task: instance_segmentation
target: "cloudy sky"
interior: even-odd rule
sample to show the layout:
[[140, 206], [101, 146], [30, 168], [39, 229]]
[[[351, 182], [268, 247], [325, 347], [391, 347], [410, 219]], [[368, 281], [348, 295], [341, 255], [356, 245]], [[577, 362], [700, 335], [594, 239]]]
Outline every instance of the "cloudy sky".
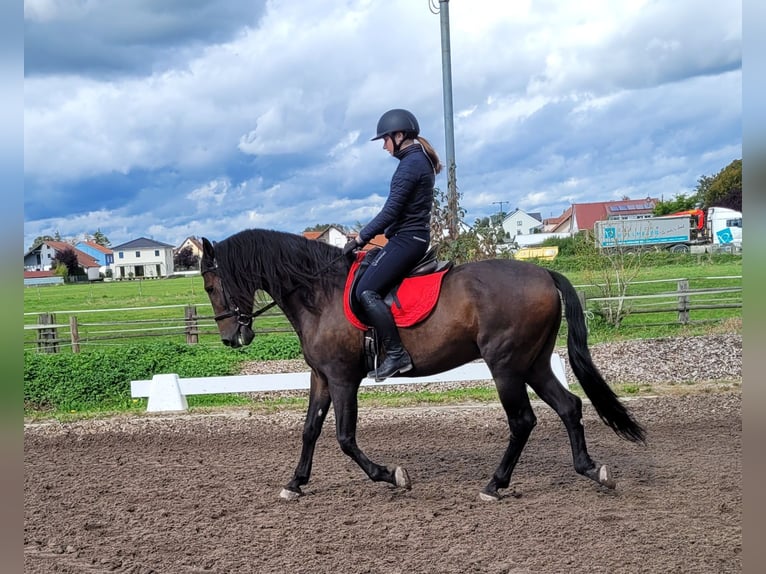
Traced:
[[[422, 133], [445, 159], [440, 20], [427, 0], [266, 0], [25, 0], [24, 248], [40, 235], [77, 237], [100, 230], [115, 245], [143, 236], [177, 246], [190, 234], [218, 240], [247, 227], [261, 227], [296, 232], [320, 223], [364, 224], [382, 207], [396, 162], [372, 138], [379, 114], [392, 107], [409, 108], [419, 119]], [[707, 0], [453, 0], [449, 2], [457, 182], [467, 223], [502, 210], [519, 208], [548, 217], [560, 214], [573, 202], [690, 194], [702, 175], [713, 175], [742, 155], [742, 3]], [[437, 179], [437, 187], [448, 189], [445, 171]]]

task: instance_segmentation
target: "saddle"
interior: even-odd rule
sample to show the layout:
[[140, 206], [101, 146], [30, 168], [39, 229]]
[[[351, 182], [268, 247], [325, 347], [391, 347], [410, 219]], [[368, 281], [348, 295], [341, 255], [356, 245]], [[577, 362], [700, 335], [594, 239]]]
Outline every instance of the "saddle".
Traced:
[[[430, 314], [438, 299], [442, 278], [453, 266], [453, 262], [437, 260], [436, 251], [432, 246], [421, 258], [403, 280], [396, 285], [383, 299], [385, 304], [390, 308], [396, 325], [400, 327], [409, 327], [423, 320]], [[357, 253], [357, 257], [350, 270], [344, 292], [344, 309], [347, 319], [356, 327], [363, 330], [369, 329], [363, 322], [363, 308], [353, 295], [359, 281], [377, 255], [381, 248], [374, 248], [369, 251]]]
[[[430, 313], [438, 300], [443, 276], [453, 267], [453, 262], [437, 260], [435, 248], [431, 247], [422, 257], [404, 279], [391, 290], [384, 298], [384, 302], [391, 310], [395, 324], [399, 327], [411, 326], [425, 319]], [[367, 252], [359, 252], [348, 274], [344, 291], [344, 312], [348, 320], [357, 328], [365, 331], [364, 344], [365, 362], [368, 370], [376, 370], [380, 348], [375, 329], [364, 324], [360, 317], [364, 315], [360, 304], [353, 295], [358, 282], [379, 252], [381, 248], [374, 248]]]

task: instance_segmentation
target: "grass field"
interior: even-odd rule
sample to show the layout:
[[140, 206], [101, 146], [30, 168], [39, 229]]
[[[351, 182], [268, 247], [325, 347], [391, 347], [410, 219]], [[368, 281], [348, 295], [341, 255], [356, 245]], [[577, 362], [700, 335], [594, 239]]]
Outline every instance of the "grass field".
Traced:
[[[195, 370], [191, 376], [217, 376], [228, 373], [229, 364], [266, 358], [282, 358], [284, 348], [292, 347], [291, 359], [299, 350], [293, 335], [266, 337], [263, 332], [274, 328], [290, 329], [282, 314], [257, 319], [255, 325], [258, 336], [254, 345], [236, 350], [222, 346], [212, 316], [212, 312], [200, 276], [160, 280], [129, 281], [26, 288], [24, 292], [25, 325], [35, 326], [40, 312], [56, 313], [56, 324], [68, 325], [70, 315], [77, 317], [81, 338], [98, 338], [81, 345], [81, 355], [72, 355], [65, 342], [56, 356], [25, 352], [25, 364], [30, 360], [30, 373], [25, 369], [25, 396], [38, 386], [69, 393], [81, 389], [87, 405], [79, 409], [49, 407], [39, 410], [25, 398], [25, 416], [32, 420], [52, 417], [64, 420], [107, 415], [113, 412], [145, 412], [146, 399], [130, 399], [126, 394], [126, 381], [151, 377], [154, 372], [166, 372], [156, 364], [172, 364], [175, 373], [182, 366]], [[631, 301], [630, 305], [670, 306], [664, 314], [628, 314], [619, 330], [608, 325], [598, 317], [598, 303], [587, 303], [590, 344], [625, 339], [687, 336], [720, 332], [740, 332], [742, 308], [694, 310], [690, 314], [690, 325], [677, 325], [676, 296], [646, 301]], [[688, 279], [691, 290], [714, 287], [741, 287], [742, 261], [736, 258], [714, 262], [691, 258], [684, 262], [643, 267], [628, 288], [627, 295], [644, 295], [675, 291], [677, 279]], [[495, 392], [484, 390], [461, 390], [454, 393], [416, 393], [401, 397], [366, 391], [359, 394], [364, 405], [425, 403], [496, 400]], [[305, 408], [305, 398], [257, 400], [226, 394], [188, 397], [190, 406], [199, 409], [246, 404], [250, 408]], [[200, 347], [186, 346], [183, 326], [184, 308], [193, 304], [210, 334], [200, 336]], [[565, 272], [575, 286], [590, 298], [603, 295], [592, 271]], [[120, 390], [118, 401], [89, 401], [95, 387], [109, 389], [110, 385]], [[185, 344], [166, 357], [155, 346], [166, 339]], [[25, 330], [25, 349], [35, 350], [35, 330]], [[718, 299], [741, 304], [741, 292], [716, 295]], [[85, 361], [38, 363], [31, 359], [81, 359]], [[104, 358], [115, 355], [117, 367], [104, 368]], [[148, 363], [147, 372], [139, 375], [121, 373], [145, 367]], [[559, 335], [558, 346], [565, 346], [565, 323]], [[181, 360], [186, 351], [202, 351], [193, 358]], [[616, 389], [619, 394], [632, 394], [635, 389]], [[62, 328], [58, 335], [66, 341], [68, 328]]]
[[[169, 279], [107, 282], [24, 288], [25, 325], [36, 325], [40, 312], [55, 313], [57, 324], [68, 325], [70, 316], [76, 315], [84, 345], [117, 345], [128, 340], [152, 339], [160, 336], [180, 341], [184, 339], [184, 306], [194, 305], [200, 318], [200, 344], [220, 345], [212, 315], [212, 310], [199, 275]], [[592, 341], [704, 333], [711, 328], [711, 322], [723, 322], [741, 319], [741, 308], [700, 310], [689, 313], [692, 324], [686, 326], [667, 324], [677, 321], [676, 298], [626, 302], [631, 310], [666, 307], [668, 311], [662, 314], [630, 313], [617, 331], [599, 320], [597, 312], [601, 304], [587, 304]], [[642, 267], [627, 291], [626, 295], [644, 295], [676, 291], [676, 279], [689, 279], [689, 288], [741, 287], [742, 258], [732, 258], [718, 262], [690, 257], [687, 262]], [[588, 270], [564, 273], [589, 298], [604, 296], [596, 284], [599, 276]], [[289, 330], [289, 325], [279, 312], [256, 319], [256, 331]], [[734, 292], [704, 299], [696, 296], [692, 304], [716, 304], [728, 301], [734, 303], [741, 302], [741, 294]], [[25, 348], [34, 348], [36, 331], [28, 327], [25, 331]], [[68, 328], [64, 328], [60, 336], [68, 338]]]

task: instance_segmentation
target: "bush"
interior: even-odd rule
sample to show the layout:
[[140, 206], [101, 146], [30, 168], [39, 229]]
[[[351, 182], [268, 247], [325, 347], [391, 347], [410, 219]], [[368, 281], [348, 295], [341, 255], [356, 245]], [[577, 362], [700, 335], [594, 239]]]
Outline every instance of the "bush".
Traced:
[[128, 345], [90, 350], [75, 354], [70, 353], [52, 354], [24, 352], [24, 411], [82, 411], [128, 407], [131, 403], [130, 382], [134, 380], [147, 380], [160, 373], [173, 373], [183, 378], [192, 377], [221, 376], [236, 374], [243, 362], [257, 360], [292, 359], [302, 356], [298, 339], [292, 335], [259, 336], [248, 348], [235, 350], [223, 346], [209, 347], [168, 342]]

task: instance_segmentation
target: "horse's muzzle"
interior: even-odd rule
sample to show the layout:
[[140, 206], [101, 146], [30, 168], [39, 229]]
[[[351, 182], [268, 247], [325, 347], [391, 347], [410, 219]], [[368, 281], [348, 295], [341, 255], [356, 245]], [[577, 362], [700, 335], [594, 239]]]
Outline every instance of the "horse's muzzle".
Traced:
[[234, 348], [240, 348], [249, 345], [253, 340], [255, 335], [251, 328], [241, 324], [234, 334], [226, 337], [222, 337], [222, 341], [224, 345]]

